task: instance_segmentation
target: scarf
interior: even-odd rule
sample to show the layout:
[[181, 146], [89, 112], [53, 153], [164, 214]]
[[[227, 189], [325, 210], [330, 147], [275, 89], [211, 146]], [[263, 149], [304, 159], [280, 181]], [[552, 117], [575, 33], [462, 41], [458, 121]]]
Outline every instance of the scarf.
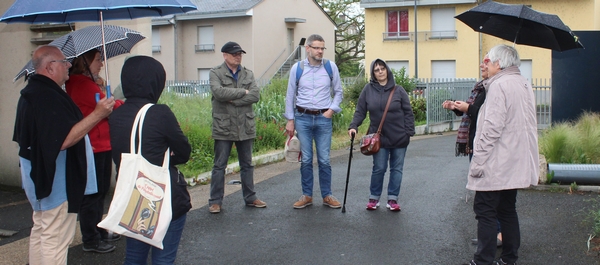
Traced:
[[[29, 78], [28, 84], [21, 92], [21, 97], [18, 102], [13, 139], [19, 144], [19, 156], [30, 160], [32, 165], [30, 176], [35, 186], [35, 193], [38, 200], [49, 196], [52, 191], [57, 157], [63, 142], [74, 125], [83, 119], [83, 115], [77, 106], [67, 94], [51, 79], [43, 75], [35, 74]], [[67, 149], [66, 164], [66, 193], [68, 202], [68, 213], [78, 213], [84, 195], [87, 179], [87, 167], [85, 142], [83, 139]]]
[[[455, 153], [456, 156], [468, 156], [471, 152], [471, 148], [469, 145], [469, 131], [471, 120], [466, 112], [463, 113], [460, 125], [458, 129], [457, 140], [456, 142]], [[479, 94], [485, 89], [483, 83], [483, 79], [475, 84], [474, 88], [471, 92], [471, 94], [466, 101], [467, 104], [472, 105], [475, 100]]]

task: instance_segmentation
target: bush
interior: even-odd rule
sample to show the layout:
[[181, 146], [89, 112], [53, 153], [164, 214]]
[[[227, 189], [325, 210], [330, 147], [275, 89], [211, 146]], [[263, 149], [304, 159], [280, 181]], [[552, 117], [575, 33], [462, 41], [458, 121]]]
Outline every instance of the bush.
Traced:
[[549, 129], [543, 132], [539, 139], [539, 145], [540, 153], [544, 155], [549, 163], [564, 163], [587, 164], [596, 164], [600, 163], [600, 114], [596, 113], [586, 112], [580, 116], [576, 122], [570, 123], [562, 123], [554, 125]]
[[423, 97], [416, 98], [411, 96], [410, 101], [414, 115], [415, 123], [420, 122], [426, 121], [426, 110], [427, 112], [426, 99]]
[[358, 78], [356, 82], [350, 86], [344, 89], [344, 102], [349, 103], [353, 103], [355, 106], [363, 89], [368, 82], [365, 78]]
[[415, 78], [411, 78], [406, 74], [406, 70], [405, 67], [403, 67], [399, 70], [392, 69], [392, 72], [394, 76], [395, 83], [403, 87], [409, 95], [416, 87], [417, 81]]

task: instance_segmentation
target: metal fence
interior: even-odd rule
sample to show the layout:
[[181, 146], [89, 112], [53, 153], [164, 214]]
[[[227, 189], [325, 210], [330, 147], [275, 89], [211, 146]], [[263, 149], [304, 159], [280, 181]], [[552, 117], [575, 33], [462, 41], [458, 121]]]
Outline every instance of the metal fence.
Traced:
[[[456, 130], [455, 123], [460, 121], [461, 117], [457, 116], [453, 112], [442, 108], [443, 101], [448, 100], [461, 100], [465, 101], [469, 97], [474, 86], [477, 81], [476, 79], [418, 79], [416, 93], [411, 94], [412, 97], [423, 97], [426, 99], [427, 113], [427, 128], [441, 124], [447, 124], [446, 130]], [[538, 129], [544, 129], [550, 126], [551, 122], [551, 79], [533, 79], [532, 85], [536, 101], [537, 117]], [[210, 85], [208, 80], [167, 80], [165, 90], [181, 96], [193, 96], [208, 97], [210, 94]], [[358, 78], [342, 78], [342, 82], [343, 86], [349, 86], [355, 83]], [[256, 80], [258, 87], [263, 87], [269, 84], [271, 80], [260, 79]], [[428, 128], [426, 132], [430, 133], [433, 131]]]
[[[210, 94], [210, 84], [208, 80], [167, 80], [165, 86], [165, 90], [168, 92], [173, 92], [181, 96], [200, 96], [205, 97]], [[343, 87], [349, 86], [354, 84], [359, 78], [353, 77], [346, 77], [340, 79]], [[270, 80], [266, 79], [256, 79], [257, 86], [262, 88], [270, 84]]]
[[[425, 97], [427, 106], [427, 132], [432, 132], [432, 127], [441, 124], [446, 125], [443, 130], [455, 130], [455, 123], [460, 121], [461, 117], [456, 115], [451, 111], [442, 108], [443, 101], [448, 100], [461, 100], [465, 101], [469, 97], [474, 86], [477, 81], [476, 79], [419, 79], [416, 90], [421, 92], [413, 93], [413, 97]], [[531, 81], [536, 103], [538, 129], [544, 129], [549, 127], [551, 123], [551, 79], [535, 79]]]

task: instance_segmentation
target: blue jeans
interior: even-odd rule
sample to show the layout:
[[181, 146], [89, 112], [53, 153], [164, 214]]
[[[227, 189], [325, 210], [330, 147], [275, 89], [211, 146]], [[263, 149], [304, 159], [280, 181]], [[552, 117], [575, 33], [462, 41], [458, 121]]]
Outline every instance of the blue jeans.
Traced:
[[126, 243], [126, 255], [124, 265], [146, 265], [149, 252], [152, 248], [152, 255], [151, 259], [153, 265], [170, 265], [175, 263], [177, 251], [186, 220], [187, 215], [185, 214], [176, 220], [172, 220], [163, 240], [163, 248], [162, 250], [140, 241], [128, 237]]
[[332, 194], [331, 189], [331, 177], [330, 154], [332, 131], [332, 119], [326, 118], [322, 114], [316, 115], [295, 112], [295, 128], [297, 132], [297, 136], [300, 142], [302, 155], [301, 162], [301, 182], [303, 195], [312, 197], [314, 181], [313, 172], [313, 140], [315, 142], [319, 171], [319, 182], [322, 198]]
[[397, 202], [401, 186], [404, 160], [407, 148], [380, 148], [379, 152], [373, 155], [373, 168], [371, 177], [370, 192], [369, 199], [374, 199], [379, 200], [382, 193], [384, 177], [388, 166], [388, 160], [390, 167], [390, 174], [388, 186], [388, 200], [396, 200]]

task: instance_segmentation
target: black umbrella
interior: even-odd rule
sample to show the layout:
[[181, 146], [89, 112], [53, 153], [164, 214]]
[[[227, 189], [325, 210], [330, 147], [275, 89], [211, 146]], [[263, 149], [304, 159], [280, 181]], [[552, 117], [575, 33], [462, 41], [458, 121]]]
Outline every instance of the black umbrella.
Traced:
[[[145, 38], [141, 33], [127, 28], [113, 25], [104, 25], [104, 40], [103, 42], [101, 25], [93, 25], [68, 33], [48, 44], [59, 48], [70, 62], [77, 57], [92, 49], [99, 49], [104, 55], [104, 46], [106, 49], [106, 59], [130, 52], [133, 46]], [[15, 81], [24, 76], [29, 75], [35, 72], [31, 59], [12, 80]]]
[[490, 0], [455, 17], [476, 31], [498, 37], [519, 44], [550, 49], [558, 51], [562, 51], [579, 48], [584, 48], [580, 41], [571, 31], [569, 27], [565, 25], [557, 15], [549, 14], [534, 10], [524, 5], [498, 3]]

